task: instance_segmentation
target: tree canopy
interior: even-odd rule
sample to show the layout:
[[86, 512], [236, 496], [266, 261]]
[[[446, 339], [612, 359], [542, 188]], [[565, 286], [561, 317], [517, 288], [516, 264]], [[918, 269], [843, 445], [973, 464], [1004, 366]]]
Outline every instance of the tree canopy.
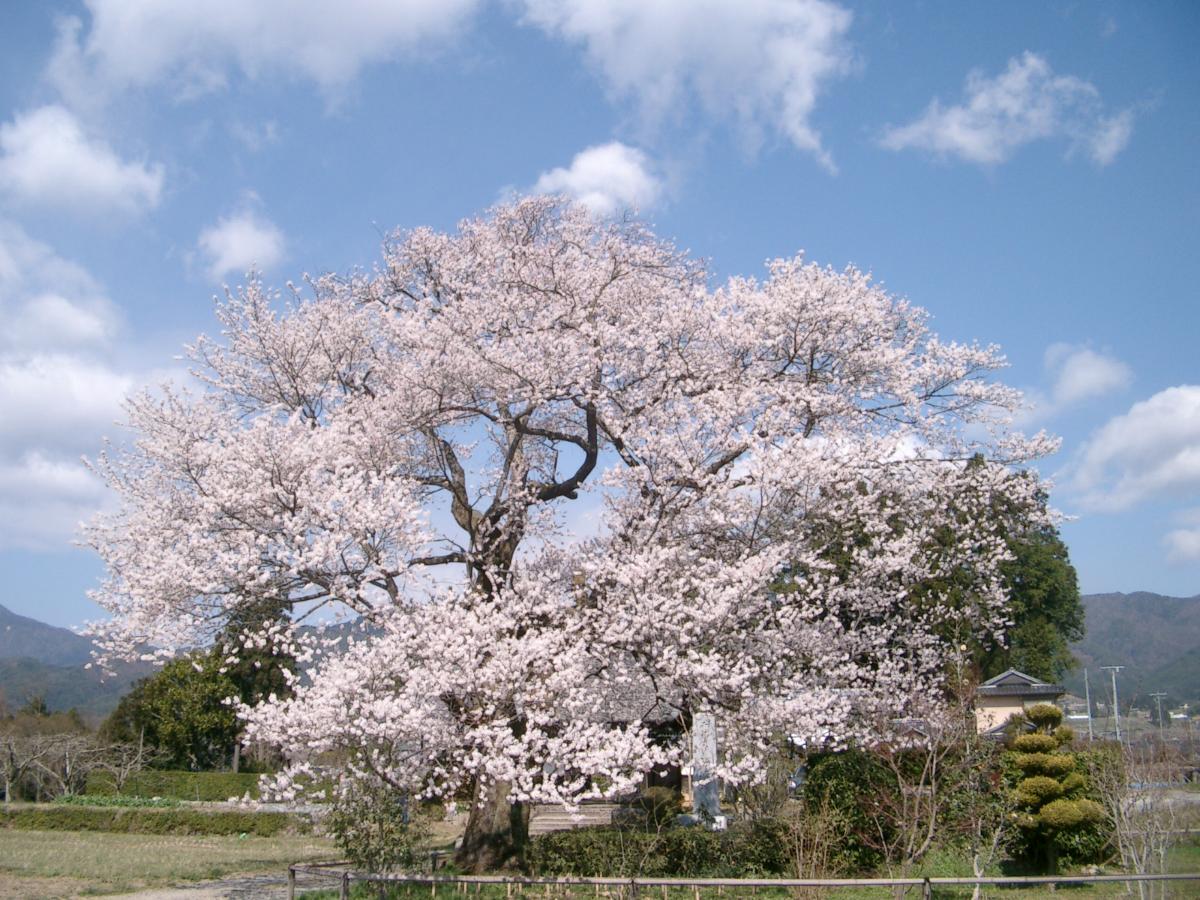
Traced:
[[228, 765], [240, 730], [236, 715], [226, 700], [238, 695], [236, 682], [220, 671], [220, 664], [213, 654], [198, 653], [171, 661], [153, 676], [140, 680], [120, 701], [101, 728], [101, 735], [107, 740], [151, 747], [158, 751], [157, 762], [165, 767], [198, 770], [221, 768]]
[[[735, 783], [756, 777], [769, 744], [782, 733], [818, 743], [851, 739], [937, 703], [948, 620], [980, 634], [998, 630], [1008, 613], [1002, 573], [1014, 519], [1038, 519], [1038, 478], [1022, 466], [1053, 444], [1008, 433], [1004, 419], [1020, 397], [993, 378], [1004, 361], [994, 347], [940, 341], [920, 309], [890, 295], [853, 267], [838, 272], [795, 258], [770, 262], [765, 279], [735, 278], [714, 288], [702, 264], [633, 220], [597, 221], [585, 209], [550, 197], [504, 205], [448, 234], [422, 229], [392, 236], [375, 272], [318, 278], [280, 298], [255, 280], [219, 304], [220, 339], [201, 338], [189, 349], [203, 391], [167, 387], [128, 402], [136, 442], [105, 454], [95, 464], [122, 502], [87, 531], [109, 572], [98, 598], [114, 615], [104, 637], [114, 653], [151, 643], [167, 654], [211, 640], [245, 609], [281, 597], [278, 618], [247, 636], [249, 644], [282, 646], [313, 670], [291, 693], [241, 708], [250, 736], [282, 746], [297, 777], [333, 752], [348, 761], [343, 775], [433, 797], [475, 791], [464, 850], [474, 866], [491, 861], [525, 801], [572, 803], [627, 790], [649, 769], [684, 758], [685, 746], [651, 735], [651, 715], [717, 711], [726, 737], [718, 774]], [[339, 611], [370, 624], [353, 640], [297, 626]], [[955, 571], [956, 596], [928, 585]], [[855, 522], [853, 542], [828, 526]]]
[[982, 678], [990, 678], [1012, 668], [1046, 681], [1058, 681], [1077, 664], [1068, 646], [1084, 636], [1084, 613], [1075, 570], [1069, 561], [1068, 552], [1055, 527], [1046, 525], [1008, 540], [1012, 558], [1001, 567], [1005, 585], [1011, 596], [1010, 615], [1012, 626], [1006, 630], [1006, 644], [994, 644], [980, 655]]

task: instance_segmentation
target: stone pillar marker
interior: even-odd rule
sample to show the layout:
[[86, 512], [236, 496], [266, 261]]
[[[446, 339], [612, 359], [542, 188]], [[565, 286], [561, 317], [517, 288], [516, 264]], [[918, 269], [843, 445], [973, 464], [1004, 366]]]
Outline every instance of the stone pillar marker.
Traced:
[[719, 785], [714, 772], [717, 762], [717, 733], [715, 716], [710, 711], [694, 712], [692, 719], [692, 789], [693, 815], [702, 822], [712, 823], [720, 821]]

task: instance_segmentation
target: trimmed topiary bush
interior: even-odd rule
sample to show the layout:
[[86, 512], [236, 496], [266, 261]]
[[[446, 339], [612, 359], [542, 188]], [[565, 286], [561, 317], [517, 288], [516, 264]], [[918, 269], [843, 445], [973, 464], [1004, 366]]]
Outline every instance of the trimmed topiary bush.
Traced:
[[1053, 778], [1061, 778], [1076, 769], [1076, 762], [1072, 754], [1020, 753], [1015, 756], [1014, 761], [1019, 768], [1030, 776], [1045, 776]]
[[1039, 775], [1024, 779], [1017, 788], [1018, 801], [1024, 806], [1036, 811], [1046, 804], [1061, 797], [1064, 792], [1064, 787], [1058, 780], [1045, 776]]
[[1025, 716], [1035, 727], [1039, 731], [1046, 733], [1052, 733], [1062, 723], [1063, 713], [1057, 706], [1049, 703], [1039, 703], [1028, 707], [1025, 711]]
[[1077, 798], [1087, 788], [1087, 781], [1083, 775], [1077, 771], [1073, 771], [1066, 776], [1062, 781], [1063, 795], [1073, 799]]
[[1023, 753], [1050, 753], [1060, 745], [1054, 736], [1040, 733], [1021, 734], [1012, 740], [1012, 748]]
[[1074, 738], [1074, 731], [1061, 724], [1062, 712], [1049, 704], [1038, 704], [1026, 710], [1026, 718], [1038, 730], [1012, 738], [1008, 762], [1010, 772], [1019, 771], [1014, 788], [1015, 796], [1022, 810], [1016, 820], [1019, 831], [1014, 848], [1017, 855], [1051, 873], [1057, 870], [1060, 856], [1075, 862], [1097, 861], [1108, 841], [1108, 827], [1101, 807], [1088, 796], [1088, 782], [1078, 755], [1064, 750]]

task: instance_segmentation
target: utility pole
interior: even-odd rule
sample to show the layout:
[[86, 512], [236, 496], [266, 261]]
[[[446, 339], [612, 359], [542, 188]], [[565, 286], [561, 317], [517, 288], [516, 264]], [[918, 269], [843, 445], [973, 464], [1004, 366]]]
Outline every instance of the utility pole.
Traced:
[[1164, 743], [1164, 731], [1162, 705], [1162, 700], [1168, 695], [1163, 692], [1154, 692], [1149, 695], [1156, 700], [1159, 722], [1160, 744]]
[[1111, 677], [1113, 700], [1113, 708], [1117, 743], [1121, 743], [1121, 739], [1116, 677], [1118, 672], [1122, 670], [1125, 666], [1101, 666], [1102, 670], [1110, 671]]
[[1087, 708], [1087, 714], [1088, 734], [1089, 744], [1093, 742], [1093, 734], [1092, 709], [1090, 695], [1090, 686], [1088, 676], [1088, 671], [1085, 667], [1084, 671], [1085, 683], [1085, 700]]

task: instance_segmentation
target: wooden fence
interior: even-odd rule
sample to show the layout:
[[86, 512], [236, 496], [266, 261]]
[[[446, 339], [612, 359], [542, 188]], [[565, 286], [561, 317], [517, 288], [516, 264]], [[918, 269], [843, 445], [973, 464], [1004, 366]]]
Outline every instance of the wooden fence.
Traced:
[[1050, 876], [883, 878], [847, 879], [692, 879], [627, 877], [617, 878], [482, 876], [419, 874], [372, 874], [353, 871], [343, 863], [293, 864], [288, 870], [288, 898], [295, 900], [298, 873], [328, 880], [339, 889], [340, 897], [348, 900], [352, 883], [369, 883], [378, 885], [382, 891], [387, 886], [428, 888], [431, 897], [436, 897], [440, 887], [445, 895], [478, 893], [484, 885], [503, 886], [507, 896], [524, 896], [531, 889], [541, 888], [547, 896], [575, 896], [576, 888], [597, 897], [651, 900], [659, 893], [664, 898], [680, 889], [690, 892], [699, 900], [702, 889], [736, 897], [753, 895], [760, 889], [829, 889], [868, 888], [918, 890], [924, 900], [933, 899], [935, 888], [944, 887], [1067, 885], [1150, 882], [1177, 882], [1188, 885], [1188, 893], [1179, 896], [1200, 897], [1200, 873], [1172, 874], [1063, 875]]

